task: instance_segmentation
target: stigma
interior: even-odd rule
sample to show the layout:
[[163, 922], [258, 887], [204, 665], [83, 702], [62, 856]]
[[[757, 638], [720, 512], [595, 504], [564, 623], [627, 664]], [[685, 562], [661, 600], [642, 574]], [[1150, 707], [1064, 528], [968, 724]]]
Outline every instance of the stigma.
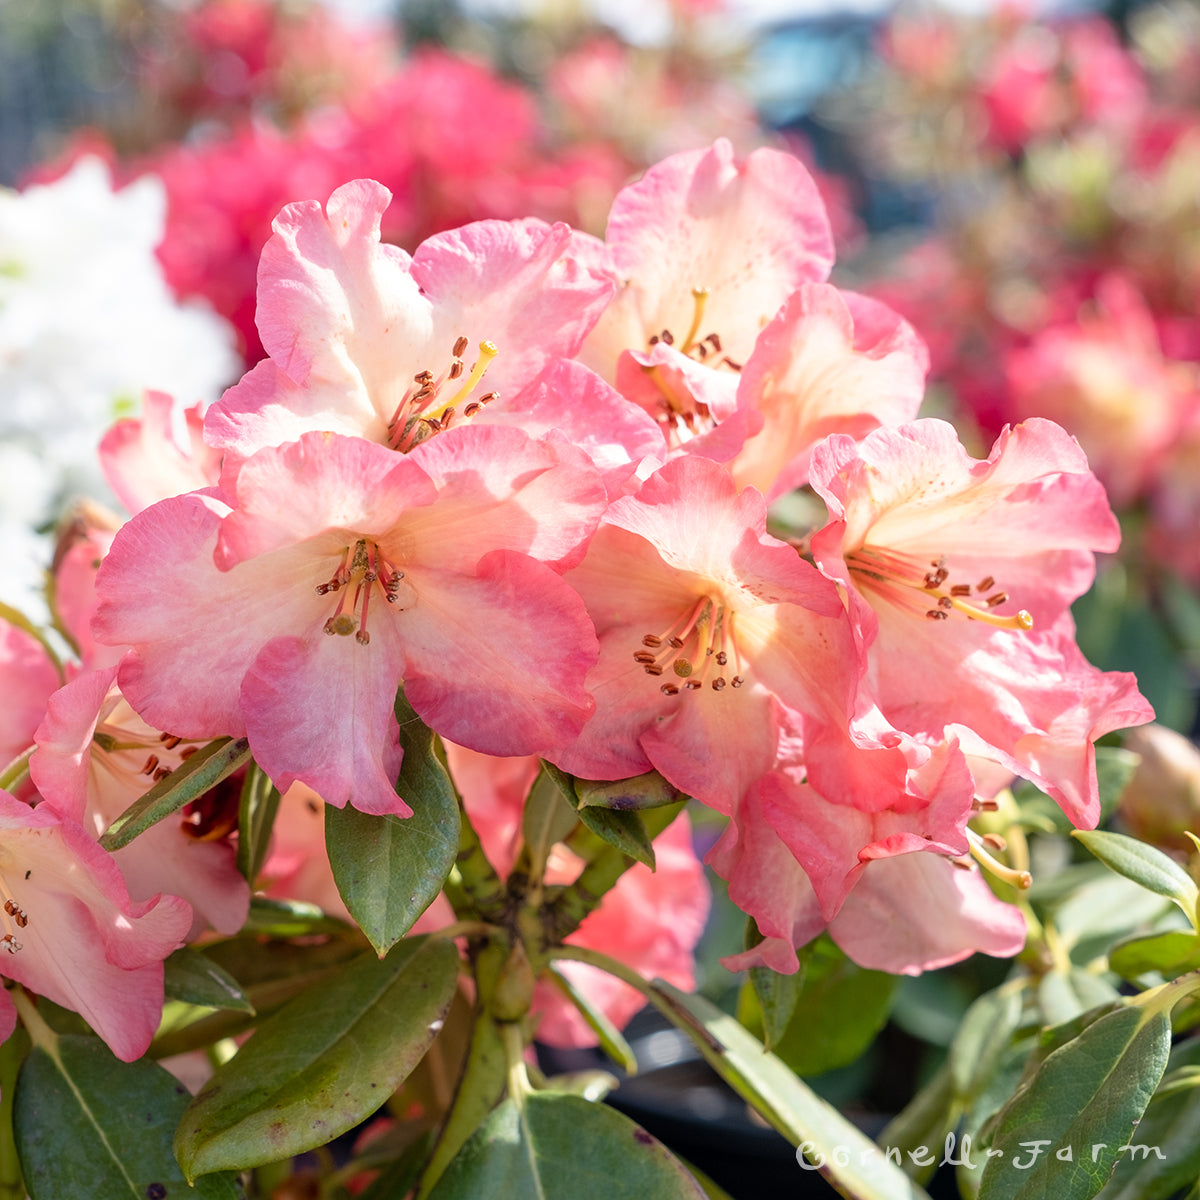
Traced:
[[329, 636], [354, 636], [359, 645], [367, 646], [370, 642], [370, 634], [367, 627], [371, 598], [377, 588], [386, 604], [404, 609], [415, 595], [404, 581], [404, 571], [388, 560], [376, 542], [361, 537], [355, 544], [344, 549], [338, 566], [330, 579], [316, 586], [317, 594], [340, 593], [335, 609], [324, 623], [323, 630]]
[[697, 691], [707, 686], [716, 692], [740, 688], [745, 684], [736, 641], [736, 613], [726, 605], [704, 594], [663, 631], [646, 633], [632, 658], [649, 676], [665, 679], [659, 689], [667, 697]]
[[485, 340], [479, 344], [479, 356], [468, 373], [463, 356], [470, 342], [464, 335], [455, 340], [447, 366], [436, 376], [428, 368], [416, 373], [388, 422], [386, 442], [392, 448], [405, 454], [435, 434], [449, 428], [452, 423], [471, 419], [484, 406], [498, 398], [498, 392], [489, 392], [474, 397], [477, 386], [499, 350], [493, 342]]
[[930, 560], [919, 561], [897, 552], [865, 545], [847, 556], [846, 562], [855, 578], [870, 590], [881, 591], [911, 607], [922, 607], [925, 619], [936, 622], [945, 621], [956, 615], [996, 627], [1016, 631], [1030, 631], [1034, 624], [1031, 614], [1025, 609], [1002, 615], [993, 610], [1010, 603], [1010, 596], [990, 574], [974, 582], [952, 581], [945, 555]]

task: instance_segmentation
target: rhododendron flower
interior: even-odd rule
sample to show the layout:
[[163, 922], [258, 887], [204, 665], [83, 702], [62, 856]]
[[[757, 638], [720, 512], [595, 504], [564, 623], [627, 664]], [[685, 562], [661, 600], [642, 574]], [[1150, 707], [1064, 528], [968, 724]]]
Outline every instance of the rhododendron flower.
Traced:
[[[192, 920], [188, 903], [172, 895], [132, 903], [118, 867], [82, 827], [43, 803], [34, 808], [0, 790], [0, 888], [3, 906], [0, 916], [0, 973], [54, 1002], [81, 1014], [120, 1059], [131, 1062], [145, 1051], [160, 1021], [163, 996], [163, 959], [182, 943]], [[0, 991], [0, 1025], [11, 1025], [12, 1000]]]
[[0, 708], [0, 771], [32, 745], [34, 732], [44, 713], [47, 700], [61, 684], [61, 680], [43, 645], [28, 632], [0, 620], [0, 688], [5, 699]]
[[207, 414], [208, 441], [242, 456], [317, 429], [361, 436], [406, 452], [434, 433], [477, 416], [498, 397], [514, 402], [558, 358], [571, 356], [614, 290], [611, 277], [574, 249], [579, 238], [569, 227], [536, 221], [480, 222], [427, 239], [411, 259], [403, 250], [380, 242], [380, 221], [391, 194], [372, 180], [359, 180], [335, 190], [324, 212], [316, 201], [289, 205], [277, 218], [260, 262], [257, 320], [269, 358], [258, 365]]
[[240, 466], [227, 503], [208, 493], [165, 500], [136, 516], [119, 534], [98, 576], [97, 638], [134, 647], [121, 665], [120, 690], [147, 721], [178, 736], [247, 735], [256, 760], [282, 791], [301, 780], [339, 808], [348, 801], [368, 812], [412, 812], [392, 790], [401, 758], [392, 700], [402, 679], [411, 705], [432, 728], [473, 747], [496, 753], [542, 752], [575, 736], [593, 706], [582, 684], [597, 650], [582, 602], [546, 563], [576, 562], [605, 500], [603, 486], [583, 455], [562, 443], [534, 442], [518, 431], [496, 427], [463, 427], [434, 439], [406, 457], [362, 439], [315, 433], [282, 447], [265, 449]]
[[584, 343], [580, 358], [627, 393], [641, 381], [631, 398], [651, 410], [677, 445], [711, 429], [713, 405], [732, 405], [738, 377], [762, 328], [800, 284], [825, 280], [833, 263], [832, 233], [816, 185], [799, 160], [775, 150], [759, 149], [738, 165], [730, 142], [719, 138], [710, 149], [676, 154], [654, 166], [613, 200], [606, 236], [608, 252], [622, 287]]
[[688, 456], [671, 461], [649, 478], [637, 494], [612, 503], [581, 564], [566, 576], [586, 601], [600, 637], [601, 661], [587, 679], [598, 709], [574, 744], [546, 755], [564, 769], [585, 778], [620, 779], [656, 768], [677, 788], [726, 813], [744, 789], [774, 763], [778, 739], [778, 704], [786, 704], [824, 725], [845, 727], [854, 713], [861, 670], [842, 603], [835, 589], [785, 544], [765, 534], [765, 500], [753, 487], [739, 493], [726, 470], [711, 460]]
[[[654, 841], [656, 870], [639, 863], [628, 869], [566, 942], [611, 954], [648, 978], [658, 977], [689, 991], [694, 984], [693, 953], [708, 914], [710, 895], [701, 865], [692, 847], [690, 821], [682, 814]], [[535, 757], [488, 757], [447, 742], [447, 760], [468, 815], [478, 833], [489, 862], [503, 876], [510, 872], [518, 855], [525, 799], [540, 769]], [[555, 966], [620, 1029], [645, 1005], [642, 993], [606, 973], [582, 964], [564, 961]], [[553, 1046], [596, 1045], [596, 1034], [575, 1008], [553, 985], [543, 981], [536, 986], [532, 1012], [540, 1017], [537, 1039]], [[545, 877], [548, 884], [571, 884], [579, 874], [581, 862], [567, 847], [558, 844], [551, 853]]]
[[918, 848], [866, 862], [835, 916], [827, 920], [807, 875], [774, 826], [767, 798], [770, 790], [752, 790], [706, 861], [728, 882], [730, 899], [754, 919], [763, 940], [752, 948], [721, 960], [732, 971], [761, 965], [789, 975], [799, 969], [796, 948], [805, 945], [825, 929], [848, 957], [865, 968], [914, 975], [959, 961], [977, 952], [1008, 958], [1023, 947], [1027, 928], [1020, 910], [995, 896], [975, 866], [958, 864], [936, 850]]
[[895, 430], [876, 430], [859, 443], [835, 434], [813, 453], [812, 483], [829, 507], [832, 521], [810, 541], [816, 561], [829, 576], [844, 584], [862, 645], [870, 649], [873, 688], [884, 716], [898, 728], [937, 739], [955, 735], [967, 753], [995, 759], [1050, 792], [1077, 825], [1094, 825], [1100, 815], [1092, 743], [1109, 730], [1142, 723], [1153, 715], [1129, 674], [1099, 672], [1086, 663], [1075, 644], [1069, 605], [1092, 584], [1095, 551], [1115, 550], [1120, 530], [1078, 444], [1049, 420], [1031, 420], [1004, 432], [983, 462], [968, 457], [950, 424], [925, 419]]
[[[199, 747], [176, 736], [153, 729], [130, 708], [115, 686], [116, 666], [82, 674], [54, 694], [35, 736], [37, 748], [30, 761], [30, 774], [46, 804], [99, 837], [122, 812]], [[235, 934], [245, 921], [250, 899], [249, 887], [236, 868], [234, 847], [223, 835], [233, 828], [201, 826], [186, 810], [153, 825], [126, 846], [113, 853], [133, 900], [145, 900], [162, 892], [182, 897], [191, 905], [195, 918], [191, 936], [197, 936], [209, 924], [220, 933]]]
[[1098, 284], [1096, 309], [1082, 312], [1078, 320], [1044, 329], [1026, 346], [1009, 352], [1004, 363], [1016, 417], [1043, 416], [1055, 420], [1078, 438], [1094, 471], [1105, 484], [1112, 503], [1123, 508], [1151, 489], [1191, 417], [1200, 409], [1200, 381], [1195, 364], [1174, 362], [1163, 357], [1152, 315], [1131, 281], [1112, 275]]
[[908, 323], [881, 302], [824, 284], [802, 284], [760, 334], [742, 372], [737, 389], [738, 412], [745, 417], [747, 440], [728, 465], [739, 486], [752, 484], [772, 499], [807, 482], [810, 451], [827, 434], [838, 432], [859, 438], [880, 425], [898, 425], [915, 417], [922, 401], [929, 362], [924, 344]]

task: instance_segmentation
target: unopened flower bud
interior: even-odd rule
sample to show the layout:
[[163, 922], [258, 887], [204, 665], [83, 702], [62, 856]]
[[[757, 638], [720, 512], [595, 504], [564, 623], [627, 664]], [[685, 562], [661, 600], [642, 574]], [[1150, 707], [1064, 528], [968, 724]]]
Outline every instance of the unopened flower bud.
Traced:
[[1122, 823], [1136, 837], [1165, 849], [1190, 852], [1191, 844], [1184, 835], [1185, 830], [1200, 831], [1200, 750], [1186, 737], [1162, 725], [1150, 724], [1128, 732], [1125, 738], [1125, 747], [1141, 756], [1141, 760], [1121, 798], [1119, 810]]

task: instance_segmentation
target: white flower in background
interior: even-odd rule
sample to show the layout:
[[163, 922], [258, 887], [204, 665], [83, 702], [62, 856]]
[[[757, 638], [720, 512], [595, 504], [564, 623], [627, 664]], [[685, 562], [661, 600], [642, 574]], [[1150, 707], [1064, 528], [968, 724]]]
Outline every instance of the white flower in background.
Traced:
[[168, 391], [187, 404], [212, 401], [241, 373], [233, 329], [212, 311], [194, 304], [182, 305], [173, 297], [154, 252], [164, 233], [166, 194], [158, 179], [147, 176], [115, 192], [107, 169], [98, 159], [83, 159], [57, 182], [16, 193], [0, 188], [0, 550], [6, 567], [0, 577], [0, 600], [38, 613], [37, 591], [51, 552], [48, 537], [31, 538], [31, 524], [50, 525], [73, 495], [109, 496], [97, 467], [96, 446], [115, 416], [137, 411], [146, 388]]

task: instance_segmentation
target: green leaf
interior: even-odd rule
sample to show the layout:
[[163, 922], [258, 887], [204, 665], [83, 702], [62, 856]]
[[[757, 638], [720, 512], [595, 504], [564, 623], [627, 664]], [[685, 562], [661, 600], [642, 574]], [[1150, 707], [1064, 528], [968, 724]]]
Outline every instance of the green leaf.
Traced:
[[949, 1065], [944, 1062], [899, 1114], [894, 1117], [877, 1136], [878, 1145], [897, 1148], [901, 1154], [901, 1166], [910, 1177], [921, 1183], [927, 1181], [937, 1168], [937, 1161], [926, 1161], [919, 1149], [946, 1145], [946, 1137], [955, 1128], [960, 1110], [956, 1103]]
[[164, 993], [166, 998], [216, 1009], [229, 1009], [252, 1014], [255, 1010], [236, 980], [201, 952], [184, 946], [171, 954], [164, 963]]
[[[795, 974], [785, 975], [765, 967], [752, 967], [749, 971], [748, 985], [758, 1006], [758, 1020], [765, 1048], [769, 1050], [776, 1046], [783, 1036], [795, 1012], [804, 981], [812, 944], [798, 952], [799, 966]], [[756, 1025], [747, 1019], [739, 1002], [739, 1020], [753, 1030]]]
[[237, 851], [236, 868], [253, 887], [269, 850], [271, 834], [281, 798], [270, 779], [255, 762], [251, 762], [247, 769], [239, 800]]
[[1162, 1076], [1171, 1046], [1170, 1014], [1159, 1007], [1128, 1006], [1110, 1012], [1089, 1024], [1079, 1035], [1049, 1054], [999, 1113], [991, 1132], [991, 1151], [1001, 1152], [986, 1163], [979, 1200], [1088, 1200], [1103, 1187]]
[[550, 773], [550, 765], [544, 763], [531, 788], [525, 803], [522, 819], [522, 834], [527, 850], [522, 866], [540, 877], [553, 846], [567, 837], [579, 823], [576, 811], [555, 775]]
[[365, 954], [324, 985], [307, 991], [283, 1007], [217, 1072], [184, 1113], [174, 1144], [179, 1161], [190, 1178], [224, 1168], [244, 1168], [278, 1160], [320, 1146], [359, 1123], [377, 1109], [420, 1061], [439, 1029], [453, 997], [459, 966], [458, 952], [450, 941], [415, 939], [401, 944], [383, 960]]
[[818, 1169], [839, 1191], [858, 1200], [927, 1200], [927, 1194], [881, 1154], [880, 1149], [834, 1108], [810, 1090], [778, 1057], [764, 1050], [760, 1042], [735, 1019], [701, 997], [689, 995], [660, 980], [655, 982], [649, 996], [654, 1006], [691, 1038], [713, 1069], [769, 1123], [805, 1153], [807, 1169]]
[[1200, 967], [1200, 936], [1189, 930], [1170, 930], [1151, 934], [1131, 937], [1119, 943], [1109, 951], [1108, 962], [1111, 969], [1123, 978], [1133, 980], [1149, 972], [1158, 972], [1169, 978]]
[[99, 839], [100, 846], [110, 852], [122, 848], [147, 829], [195, 800], [249, 761], [250, 753], [247, 739], [222, 738], [212, 742], [196, 751], [125, 810]]
[[325, 806], [326, 845], [334, 877], [345, 905], [378, 953], [383, 955], [400, 940], [437, 896], [453, 866], [458, 848], [460, 822], [457, 796], [447, 772], [435, 749], [435, 736], [417, 717], [400, 691], [394, 703], [404, 757], [395, 790], [414, 810], [409, 818], [365, 814], [349, 806], [341, 809]]
[[189, 1188], [172, 1151], [172, 1136], [189, 1100], [187, 1089], [164, 1069], [146, 1060], [122, 1063], [96, 1038], [65, 1036], [58, 1038], [53, 1056], [39, 1047], [31, 1053], [20, 1073], [15, 1100], [16, 1134], [25, 1180], [32, 1200], [83, 1200], [84, 1196], [115, 1200], [144, 1200], [151, 1195], [176, 1200], [235, 1200], [241, 1193], [231, 1176], [206, 1175]]
[[979, 997], [967, 1011], [950, 1046], [948, 1061], [955, 1097], [966, 1107], [983, 1090], [995, 1075], [1006, 1051], [1021, 1022], [1026, 981], [1020, 980], [1002, 986]]
[[600, 807], [617, 810], [639, 810], [657, 807], [675, 802], [681, 798], [681, 793], [664, 779], [656, 770], [638, 776], [616, 781], [593, 781], [577, 779], [573, 785], [579, 808]]
[[1152, 892], [1170, 899], [1178, 905], [1195, 929], [1197, 925], [1197, 904], [1200, 894], [1196, 883], [1180, 865], [1160, 850], [1129, 836], [1098, 830], [1086, 831], [1076, 830], [1073, 835], [1093, 854], [1112, 870]]
[[[774, 1053], [800, 1076], [817, 1075], [856, 1060], [886, 1022], [898, 977], [858, 967], [829, 939], [823, 938], [814, 943], [786, 1030], [773, 1046]], [[762, 1029], [760, 1021], [750, 1026], [755, 1033]], [[751, 1020], [759, 1014], [747, 1012]], [[747, 989], [743, 996], [754, 994]]]
[[638, 811], [623, 811], [594, 807], [585, 807], [578, 811], [579, 820], [594, 834], [624, 854], [655, 869], [655, 856], [651, 839]]
[[1062, 1025], [1089, 1011], [1119, 999], [1119, 993], [1105, 980], [1089, 972], [1073, 967], [1068, 972], [1053, 970], [1043, 975], [1038, 985], [1037, 998], [1043, 1024], [1055, 1026]]
[[[1176, 1046], [1170, 1057], [1167, 1078], [1149, 1104], [1136, 1132], [1138, 1151], [1131, 1150], [1119, 1159], [1113, 1176], [1098, 1196], [1098, 1200], [1163, 1200], [1194, 1182], [1200, 1174], [1200, 1085], [1200, 1076], [1194, 1073], [1200, 1068], [1200, 1038]], [[1190, 1086], [1166, 1089], [1168, 1079], [1181, 1074], [1191, 1067]]]
[[241, 933], [276, 938], [294, 938], [324, 934], [345, 935], [353, 933], [353, 927], [343, 920], [329, 916], [317, 906], [306, 902], [256, 896], [251, 899], [247, 918]]
[[545, 976], [576, 1008], [596, 1035], [600, 1045], [610, 1059], [630, 1075], [636, 1074], [638, 1069], [636, 1056], [621, 1033], [598, 1006], [594, 1005], [584, 992], [579, 990], [566, 975], [552, 967]]
[[13, 1101], [18, 1073], [31, 1048], [31, 1039], [22, 1025], [18, 1024], [14, 1031], [0, 1046], [0, 1200], [25, 1200], [27, 1193], [22, 1176], [13, 1130]]
[[563, 1200], [704, 1200], [704, 1192], [683, 1165], [658, 1141], [616, 1110], [569, 1094], [540, 1092], [524, 1097], [521, 1105], [509, 1098], [500, 1104], [454, 1158], [431, 1194], [430, 1200], [511, 1200], [518, 1197]]

